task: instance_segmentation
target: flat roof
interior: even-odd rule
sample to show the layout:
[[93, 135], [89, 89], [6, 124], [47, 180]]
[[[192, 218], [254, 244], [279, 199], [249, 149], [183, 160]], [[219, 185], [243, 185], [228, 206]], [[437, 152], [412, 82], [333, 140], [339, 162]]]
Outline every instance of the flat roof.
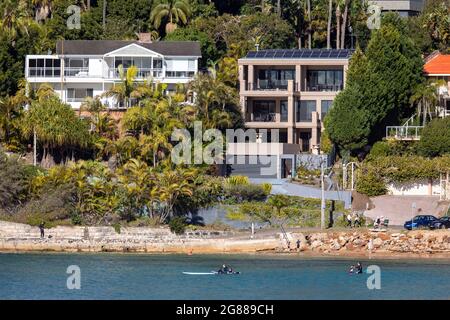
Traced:
[[251, 51], [242, 59], [349, 59], [354, 52], [354, 50], [348, 49], [266, 49], [268, 50]]

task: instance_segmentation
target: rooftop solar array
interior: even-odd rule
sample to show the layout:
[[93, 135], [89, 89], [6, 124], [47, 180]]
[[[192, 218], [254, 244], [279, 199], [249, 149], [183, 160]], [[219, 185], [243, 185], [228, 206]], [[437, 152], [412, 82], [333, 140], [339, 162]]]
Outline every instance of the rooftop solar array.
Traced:
[[268, 50], [250, 51], [245, 58], [256, 59], [345, 59], [349, 58], [353, 54], [354, 50], [346, 49], [272, 49]]

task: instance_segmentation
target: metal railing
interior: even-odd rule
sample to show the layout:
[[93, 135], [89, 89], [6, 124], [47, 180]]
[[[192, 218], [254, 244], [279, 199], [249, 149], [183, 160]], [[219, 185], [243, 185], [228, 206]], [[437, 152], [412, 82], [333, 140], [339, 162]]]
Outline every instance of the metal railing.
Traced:
[[420, 140], [422, 129], [425, 127], [421, 126], [387, 126], [386, 129], [386, 138], [390, 139], [401, 140]]
[[[155, 78], [159, 78], [163, 76], [163, 74], [162, 69], [144, 68], [139, 68], [136, 77], [138, 79]], [[107, 78], [112, 79], [120, 79], [120, 75], [119, 70], [118, 68], [110, 68], [108, 71]], [[126, 75], [128, 68], [124, 68], [123, 70]]]
[[343, 90], [343, 85], [321, 85], [319, 84], [315, 85], [307, 84], [307, 83], [303, 86], [303, 90], [301, 91], [306, 91], [315, 92], [320, 91], [331, 92], [335, 92]]
[[249, 122], [275, 122], [276, 120], [276, 114], [274, 113], [253, 113], [253, 117], [252, 118], [250, 114], [250, 118]]
[[178, 71], [168, 70], [170, 71], [166, 71], [166, 77], [169, 78], [193, 78], [195, 75], [195, 71]]
[[49, 67], [50, 68], [42, 67], [29, 67], [28, 70], [28, 77], [60, 77], [61, 75], [61, 68], [57, 68]]
[[65, 67], [64, 70], [64, 76], [69, 77], [86, 77], [93, 76], [89, 74], [89, 68], [87, 67]]

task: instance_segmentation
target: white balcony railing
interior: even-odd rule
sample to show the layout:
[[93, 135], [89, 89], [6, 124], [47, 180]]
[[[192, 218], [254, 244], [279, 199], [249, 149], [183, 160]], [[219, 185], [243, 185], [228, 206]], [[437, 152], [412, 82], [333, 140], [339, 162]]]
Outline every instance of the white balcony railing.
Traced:
[[[163, 77], [163, 73], [162, 69], [146, 68], [139, 68], [136, 77], [138, 79], [156, 78], [160, 78]], [[108, 71], [107, 78], [112, 79], [120, 79], [119, 69], [117, 68], [110, 68]], [[124, 72], [126, 75], [128, 68], [124, 68]]]
[[94, 75], [90, 75], [89, 72], [89, 68], [87, 67], [65, 67], [64, 69], [64, 73], [65, 77], [91, 77]]
[[40, 67], [29, 67], [28, 70], [28, 74], [27, 72], [28, 77], [49, 77], [47, 78], [56, 77], [60, 77], [61, 73], [61, 68], [54, 68], [48, 67], [50, 68]]

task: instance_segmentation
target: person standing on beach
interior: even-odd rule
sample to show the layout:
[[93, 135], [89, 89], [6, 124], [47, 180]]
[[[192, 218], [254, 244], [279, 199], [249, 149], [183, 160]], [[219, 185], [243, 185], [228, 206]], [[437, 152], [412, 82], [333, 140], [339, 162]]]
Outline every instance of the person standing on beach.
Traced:
[[347, 225], [350, 227], [352, 227], [352, 217], [350, 213], [347, 215]]
[[39, 226], [40, 232], [40, 237], [43, 238], [44, 238], [45, 234], [44, 229], [44, 222], [41, 222]]
[[300, 249], [300, 245], [301, 243], [299, 238], [296, 242], [296, 248], [298, 252]]

